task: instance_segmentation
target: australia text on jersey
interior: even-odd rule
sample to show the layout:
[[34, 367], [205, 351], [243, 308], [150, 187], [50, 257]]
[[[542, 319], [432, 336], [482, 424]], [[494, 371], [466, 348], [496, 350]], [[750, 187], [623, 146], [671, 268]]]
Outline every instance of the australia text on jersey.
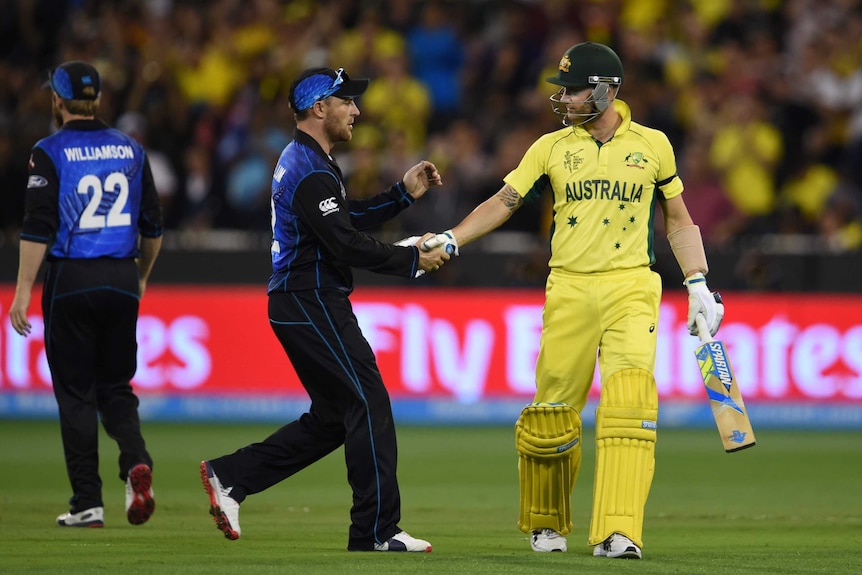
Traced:
[[643, 191], [643, 183], [611, 181], [604, 179], [594, 179], [566, 183], [566, 201], [592, 200], [611, 200], [631, 202], [640, 202]]
[[133, 147], [129, 145], [104, 145], [100, 146], [95, 146], [73, 147], [63, 148], [66, 158], [68, 162], [95, 160], [114, 159], [130, 159], [135, 157]]

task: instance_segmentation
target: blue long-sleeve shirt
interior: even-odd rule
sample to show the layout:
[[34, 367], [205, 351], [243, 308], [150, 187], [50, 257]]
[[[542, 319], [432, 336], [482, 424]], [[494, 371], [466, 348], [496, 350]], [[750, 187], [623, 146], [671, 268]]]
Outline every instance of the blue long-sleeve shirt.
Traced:
[[414, 277], [418, 268], [419, 256], [417, 247], [403, 247], [383, 243], [361, 231], [378, 225], [394, 217], [414, 201], [400, 182], [382, 193], [367, 199], [347, 199], [341, 171], [335, 160], [325, 152], [311, 136], [297, 129], [292, 142], [283, 150], [275, 168], [272, 182], [271, 219], [273, 234], [271, 249], [273, 272], [268, 285], [268, 292], [334, 288], [350, 292], [353, 288], [352, 267], [384, 274]]
[[159, 237], [163, 232], [161, 208], [147, 157], [142, 147], [129, 136], [95, 119], [70, 121], [60, 130], [36, 143], [31, 154], [21, 239], [48, 244], [47, 259], [133, 258], [138, 256], [138, 236]]

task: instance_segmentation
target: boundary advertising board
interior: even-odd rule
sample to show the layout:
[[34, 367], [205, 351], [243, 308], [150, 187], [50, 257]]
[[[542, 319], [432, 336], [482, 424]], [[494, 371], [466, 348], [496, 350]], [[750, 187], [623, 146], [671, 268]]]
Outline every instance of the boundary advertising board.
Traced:
[[[374, 351], [399, 419], [421, 423], [510, 423], [532, 396], [543, 299], [542, 290], [410, 288], [359, 288], [352, 297], [355, 312]], [[265, 291], [258, 287], [170, 286], [150, 286], [142, 303], [138, 332], [138, 369], [133, 383], [142, 400], [142, 415], [150, 419], [286, 421], [307, 408], [306, 395], [267, 323]], [[724, 293], [729, 309], [720, 333], [733, 362], [740, 387], [756, 426], [862, 427], [862, 297], [847, 295]], [[708, 425], [711, 421], [700, 375], [691, 352], [699, 343], [685, 328], [686, 304], [685, 291], [665, 293], [658, 326], [658, 349], [655, 374], [661, 398], [663, 425]], [[29, 338], [17, 336], [7, 318], [14, 287], [0, 285], [0, 417], [43, 417], [56, 413], [45, 354], [38, 292], [34, 293], [30, 319], [34, 329]], [[598, 400], [601, 384], [597, 375], [590, 397], [591, 404]], [[584, 414], [588, 422], [592, 411], [589, 405]]]

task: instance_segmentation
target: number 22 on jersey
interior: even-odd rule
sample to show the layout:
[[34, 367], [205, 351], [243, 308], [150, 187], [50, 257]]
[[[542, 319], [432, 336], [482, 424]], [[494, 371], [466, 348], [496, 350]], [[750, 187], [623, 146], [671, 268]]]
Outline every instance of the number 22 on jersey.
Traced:
[[[83, 229], [98, 229], [109, 227], [129, 226], [131, 222], [131, 214], [123, 212], [128, 200], [129, 190], [129, 183], [127, 177], [122, 172], [113, 172], [106, 177], [103, 185], [100, 179], [94, 175], [86, 175], [80, 179], [77, 188], [79, 194], [89, 195], [92, 189], [92, 194], [80, 218], [79, 227]], [[116, 193], [117, 197], [111, 205], [107, 215], [97, 215], [96, 213], [102, 202], [104, 193]]]

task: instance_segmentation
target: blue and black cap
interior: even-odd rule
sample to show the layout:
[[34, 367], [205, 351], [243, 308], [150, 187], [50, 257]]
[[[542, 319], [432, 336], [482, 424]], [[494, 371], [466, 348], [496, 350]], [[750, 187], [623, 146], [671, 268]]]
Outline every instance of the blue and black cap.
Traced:
[[289, 102], [292, 109], [297, 112], [311, 108], [314, 103], [332, 96], [343, 98], [354, 98], [360, 96], [368, 88], [369, 78], [351, 79], [342, 67], [337, 70], [324, 67], [308, 68], [300, 73], [290, 86], [289, 97]]
[[100, 94], [101, 86], [100, 76], [95, 67], [88, 63], [81, 61], [70, 61], [57, 66], [51, 73], [45, 87], [49, 87], [64, 100], [96, 100]]

